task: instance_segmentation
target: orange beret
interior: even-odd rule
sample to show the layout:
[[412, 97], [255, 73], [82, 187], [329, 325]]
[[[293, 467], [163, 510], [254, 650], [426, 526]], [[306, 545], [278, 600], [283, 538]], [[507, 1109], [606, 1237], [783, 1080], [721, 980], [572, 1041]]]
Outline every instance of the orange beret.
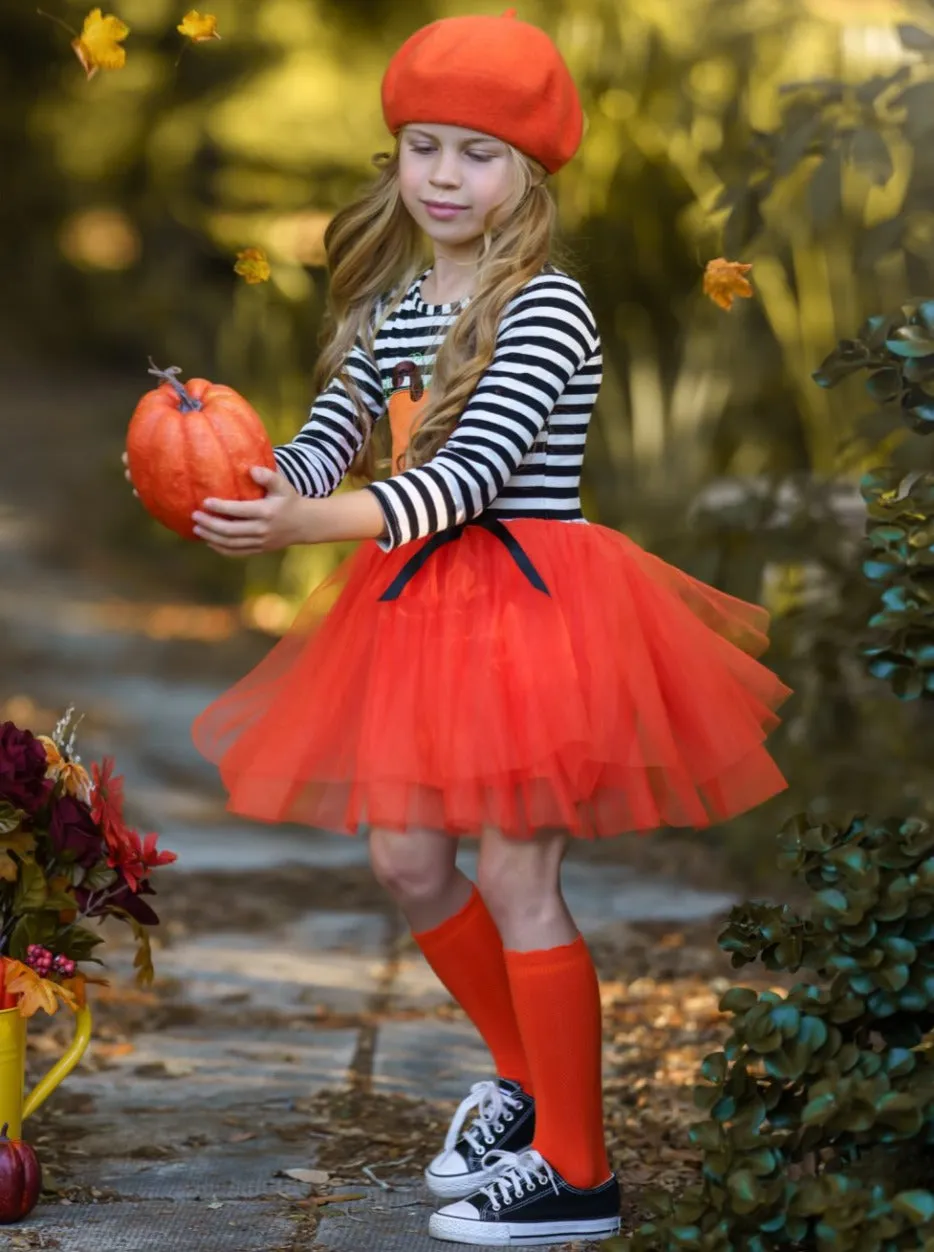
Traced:
[[552, 174], [569, 161], [579, 147], [583, 131], [583, 113], [578, 93], [566, 63], [546, 32], [515, 18], [514, 9], [501, 16], [463, 16], [438, 20], [416, 31], [393, 56], [382, 81], [382, 105], [387, 126], [394, 135], [407, 123], [449, 124], [477, 130], [503, 140], [538, 161]]

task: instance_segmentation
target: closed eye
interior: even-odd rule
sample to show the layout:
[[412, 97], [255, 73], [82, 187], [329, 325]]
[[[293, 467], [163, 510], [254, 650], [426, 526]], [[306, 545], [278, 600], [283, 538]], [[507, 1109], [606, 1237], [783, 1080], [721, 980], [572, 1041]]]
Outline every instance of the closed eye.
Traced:
[[[495, 154], [476, 152], [466, 153], [471, 159], [480, 163], [487, 163], [495, 159]], [[433, 147], [422, 145], [411, 144], [410, 151], [422, 155], [429, 155], [436, 151]]]

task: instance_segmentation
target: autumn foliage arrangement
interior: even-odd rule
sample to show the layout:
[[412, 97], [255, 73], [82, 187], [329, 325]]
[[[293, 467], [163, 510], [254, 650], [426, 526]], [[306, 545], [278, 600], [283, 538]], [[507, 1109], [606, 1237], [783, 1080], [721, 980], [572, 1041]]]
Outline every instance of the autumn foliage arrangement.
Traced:
[[177, 860], [174, 853], [158, 850], [156, 834], [141, 835], [126, 824], [123, 813], [123, 779], [115, 774], [112, 758], [91, 765], [90, 774], [75, 753], [75, 718], [69, 709], [50, 736], [37, 736], [9, 721], [0, 723], [0, 1010], [16, 1007], [25, 1018], [42, 1009], [53, 1014], [62, 1002], [74, 1009], [84, 1003], [87, 981], [97, 981], [78, 968], [82, 962], [101, 963], [91, 954], [104, 939], [88, 925], [112, 916], [132, 926], [137, 945], [135, 965], [140, 984], [151, 982], [153, 971], [147, 929], [159, 920], [146, 898], [155, 894], [151, 882], [154, 870]]

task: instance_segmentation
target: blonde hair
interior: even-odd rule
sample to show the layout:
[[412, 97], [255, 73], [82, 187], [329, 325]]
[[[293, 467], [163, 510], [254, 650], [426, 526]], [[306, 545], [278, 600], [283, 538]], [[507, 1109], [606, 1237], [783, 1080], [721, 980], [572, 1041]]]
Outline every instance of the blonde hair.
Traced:
[[[403, 203], [399, 186], [399, 140], [393, 153], [374, 156], [380, 174], [362, 196], [336, 214], [325, 232], [324, 242], [330, 279], [326, 326], [313, 381], [316, 395], [339, 378], [352, 398], [363, 445], [351, 472], [370, 481], [376, 476], [377, 461], [372, 442], [373, 419], [344, 364], [358, 337], [373, 352], [373, 317], [379, 298], [391, 292], [390, 302], [379, 312], [385, 318], [398, 304], [428, 258], [422, 233]], [[498, 326], [507, 303], [551, 260], [557, 213], [543, 166], [509, 146], [517, 179], [503, 219], [494, 229], [490, 220], [486, 221], [473, 298], [448, 329], [435, 360], [428, 401], [420, 415], [406, 455], [405, 467], [418, 466], [432, 457], [451, 435], [465, 406], [493, 357]]]

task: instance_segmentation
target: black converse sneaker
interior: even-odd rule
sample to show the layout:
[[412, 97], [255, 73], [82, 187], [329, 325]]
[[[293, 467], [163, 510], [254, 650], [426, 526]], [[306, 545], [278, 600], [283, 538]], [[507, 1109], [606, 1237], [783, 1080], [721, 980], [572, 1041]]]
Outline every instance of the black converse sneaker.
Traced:
[[429, 1222], [429, 1235], [450, 1242], [492, 1246], [539, 1246], [559, 1244], [574, 1240], [601, 1240], [620, 1233], [620, 1193], [615, 1175], [594, 1189], [580, 1189], [572, 1186], [553, 1170], [538, 1152], [530, 1149], [518, 1155], [505, 1152], [497, 1154], [502, 1171], [498, 1177], [469, 1197], [447, 1206], [432, 1215]]
[[[487, 1165], [490, 1153], [505, 1151], [510, 1156], [528, 1148], [533, 1140], [535, 1117], [533, 1099], [513, 1080], [476, 1082], [455, 1113], [441, 1152], [425, 1170], [426, 1185], [435, 1195], [445, 1198], [458, 1198], [470, 1195], [501, 1172], [502, 1167], [497, 1158]], [[470, 1127], [462, 1133], [462, 1127], [473, 1109], [478, 1111]]]

